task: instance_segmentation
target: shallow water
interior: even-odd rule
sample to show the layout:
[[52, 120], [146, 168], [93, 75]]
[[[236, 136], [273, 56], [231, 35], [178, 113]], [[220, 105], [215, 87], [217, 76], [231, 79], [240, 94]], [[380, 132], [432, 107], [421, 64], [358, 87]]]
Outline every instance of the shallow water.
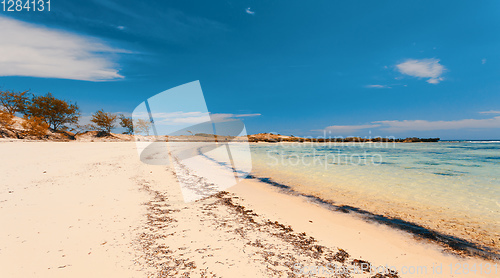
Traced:
[[301, 193], [311, 194], [339, 205], [348, 205], [391, 217], [395, 217], [492, 247], [498, 248], [500, 225], [500, 142], [440, 142], [434, 143], [304, 143], [251, 144], [251, 149], [254, 175], [261, 177], [268, 177], [277, 182], [282, 183]]

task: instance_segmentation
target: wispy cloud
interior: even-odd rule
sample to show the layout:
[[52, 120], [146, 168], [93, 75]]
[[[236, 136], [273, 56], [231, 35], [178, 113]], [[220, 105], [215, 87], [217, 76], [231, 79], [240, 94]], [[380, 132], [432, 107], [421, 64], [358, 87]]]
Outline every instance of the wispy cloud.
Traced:
[[247, 14], [253, 15], [256, 13], [250, 9], [252, 8], [250, 7], [249, 7], [245, 10]]
[[[104, 10], [126, 16], [128, 20], [125, 31], [131, 36], [136, 36], [150, 40], [153, 39], [161, 43], [166, 42], [184, 45], [186, 44], [197, 43], [201, 40], [210, 40], [210, 41], [231, 30], [224, 24], [201, 16], [189, 14], [184, 11], [173, 8], [165, 8], [151, 9], [151, 5], [145, 5], [140, 1], [133, 2], [120, 0], [93, 0], [96, 4], [101, 6]], [[161, 24], [158, 23], [161, 18]]]
[[[176, 125], [191, 124], [195, 124], [210, 121], [210, 116], [208, 112], [201, 112], [197, 111], [193, 112], [189, 112], [177, 111], [178, 112], [160, 113], [153, 113], [152, 115], [155, 120], [155, 125]], [[140, 114], [133, 115], [137, 118], [138, 117], [150, 118], [149, 117], [146, 112], [144, 115]]]
[[491, 110], [489, 111], [484, 111], [478, 113], [482, 114], [500, 114], [500, 111]]
[[485, 64], [487, 61], [487, 59], [483, 59], [481, 60], [482, 64]]
[[446, 69], [443, 65], [440, 64], [438, 59], [419, 59], [421, 60], [413, 59], [409, 59], [404, 62], [396, 66], [400, 73], [415, 77], [422, 78], [430, 78], [426, 81], [432, 84], [436, 84], [443, 80], [441, 76]]
[[[152, 115], [155, 120], [155, 124], [160, 125], [173, 125], [196, 124], [211, 121], [218, 122], [222, 122], [234, 120], [238, 118], [254, 117], [262, 115], [257, 113], [251, 114], [242, 114], [220, 113], [211, 113], [198, 111], [190, 112], [176, 111], [178, 112], [160, 113], [153, 113]], [[133, 116], [136, 118], [143, 118], [148, 119], [149, 117], [148, 113], [142, 112], [144, 113], [138, 113]]]
[[116, 64], [110, 59], [111, 54], [127, 52], [113, 48], [96, 39], [54, 29], [47, 28], [0, 16], [0, 38], [0, 76], [24, 76], [81, 80], [92, 81], [104, 81], [122, 79]]
[[500, 116], [488, 119], [466, 119], [450, 121], [437, 121], [415, 120], [393, 121], [377, 121], [372, 123], [380, 123], [382, 126], [381, 130], [396, 132], [407, 131], [422, 131], [443, 130], [466, 129], [491, 128], [500, 128]]
[[[378, 129], [384, 131], [394, 132], [395, 133], [407, 131], [423, 131], [446, 130], [473, 129], [485, 129], [500, 128], [500, 116], [486, 119], [466, 119], [447, 121], [408, 120], [396, 120], [374, 121], [369, 124], [363, 125], [346, 125], [342, 126], [340, 125], [328, 126], [322, 130], [336, 132], [340, 134], [344, 134], [351, 133], [365, 129]], [[500, 113], [500, 111], [493, 111]]]
[[210, 114], [212, 120], [216, 122], [227, 121], [233, 120], [238, 118], [255, 117], [260, 116], [262, 115], [257, 113], [249, 114], [238, 114], [220, 113]]
[[387, 89], [393, 88], [387, 85], [384, 85], [375, 84], [371, 85], [367, 85], [364, 87], [369, 88], [378, 88], [380, 89], [385, 88], [389, 88]]
[[[329, 126], [320, 131], [326, 131], [327, 131], [335, 133], [346, 134], [357, 132], [357, 131], [365, 129], [370, 129], [377, 128], [381, 126], [380, 124], [368, 124], [366, 125], [335, 125]], [[313, 130], [315, 131], [319, 131], [320, 130]]]

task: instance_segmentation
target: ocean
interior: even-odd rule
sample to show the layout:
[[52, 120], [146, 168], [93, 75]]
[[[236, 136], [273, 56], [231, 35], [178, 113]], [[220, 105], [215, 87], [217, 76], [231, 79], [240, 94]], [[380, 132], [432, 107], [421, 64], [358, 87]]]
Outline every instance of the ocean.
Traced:
[[300, 194], [311, 195], [338, 206], [347, 206], [365, 211], [391, 219], [399, 219], [448, 235], [494, 250], [500, 251], [500, 141], [462, 141], [460, 142], [412, 143], [259, 143], [250, 146], [253, 167], [252, 176], [281, 184]]

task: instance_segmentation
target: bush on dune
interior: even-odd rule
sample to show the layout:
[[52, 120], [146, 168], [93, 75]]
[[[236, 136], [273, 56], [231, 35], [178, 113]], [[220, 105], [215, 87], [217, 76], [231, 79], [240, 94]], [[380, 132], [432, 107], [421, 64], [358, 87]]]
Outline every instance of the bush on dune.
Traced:
[[122, 134], [129, 134], [129, 135], [134, 133], [133, 119], [129, 117], [127, 117], [122, 114], [120, 114], [120, 126], [121, 126], [127, 130]]
[[11, 91], [7, 90], [8, 91], [0, 91], [0, 104], [7, 113], [14, 115], [19, 112], [20, 113], [24, 113], [29, 103], [28, 91], [20, 92]]
[[117, 115], [112, 114], [112, 113], [105, 112], [102, 110], [98, 111], [92, 115], [92, 117], [90, 121], [92, 122], [92, 127], [94, 130], [98, 130], [108, 134], [110, 133], [112, 129], [116, 127], [115, 123], [117, 119]]
[[[71, 125], [77, 124], [80, 114], [78, 105], [67, 101], [55, 98], [50, 92], [45, 95], [37, 96], [28, 93], [28, 91], [20, 92], [8, 91], [0, 91], [0, 131], [4, 136], [13, 137], [48, 138], [49, 131], [57, 132], [59, 136], [67, 137], [72, 135], [65, 132]], [[24, 120], [20, 120], [22, 129], [16, 128], [15, 123], [21, 119], [15, 119], [16, 114], [22, 115]]]
[[42, 96], [33, 96], [26, 108], [24, 114], [31, 118], [32, 117], [41, 118], [53, 131], [68, 129], [68, 125], [72, 125], [77, 124], [80, 114], [78, 105], [70, 103], [66, 101], [55, 98], [50, 92]]
[[24, 115], [24, 120], [22, 124], [23, 129], [22, 134], [25, 137], [33, 137], [38, 139], [42, 139], [47, 136], [47, 133], [49, 129], [49, 125], [40, 117], [30, 116], [32, 117]]
[[8, 130], [11, 130], [14, 123], [14, 117], [12, 114], [0, 109], [0, 126]]

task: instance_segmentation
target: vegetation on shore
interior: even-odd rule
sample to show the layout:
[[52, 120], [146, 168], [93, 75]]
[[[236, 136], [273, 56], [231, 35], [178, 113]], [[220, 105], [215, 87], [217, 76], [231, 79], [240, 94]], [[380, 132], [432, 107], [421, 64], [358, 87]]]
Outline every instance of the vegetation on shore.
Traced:
[[[0, 91], [0, 137], [6, 137], [24, 139], [39, 139], [52, 140], [56, 139], [69, 140], [75, 140], [77, 135], [94, 131], [96, 137], [117, 137], [110, 132], [117, 127], [117, 122], [125, 130], [122, 134], [131, 135], [135, 133], [149, 136], [151, 125], [149, 121], [140, 119], [136, 121], [122, 114], [118, 115], [100, 110], [91, 115], [90, 124], [83, 125], [79, 122], [81, 115], [79, 106], [75, 103], [56, 98], [50, 93], [43, 95], [36, 95], [27, 91], [19, 92], [6, 90], [8, 91]], [[286, 136], [277, 134], [265, 133], [248, 135], [248, 142], [266, 142], [270, 143], [283, 142], [437, 142], [440, 138], [383, 138], [379, 137], [373, 138], [349, 137], [345, 138], [341, 137], [323, 138]], [[223, 138], [219, 136], [214, 136], [219, 140], [225, 141], [234, 140], [239, 141], [243, 138]], [[206, 140], [205, 136], [196, 135], [188, 141], [197, 140]], [[181, 141], [188, 138], [175, 138]]]
[[117, 127], [116, 123], [119, 119], [119, 125], [125, 129], [124, 134], [133, 134], [134, 130], [134, 124], [131, 118], [122, 114], [118, 115], [100, 110], [94, 113], [91, 117], [91, 124], [81, 125], [79, 122], [81, 115], [79, 106], [75, 103], [57, 98], [50, 93], [43, 95], [37, 95], [33, 94], [28, 91], [19, 92], [7, 90], [5, 91], [0, 91], [0, 137], [5, 137], [23, 139], [70, 140], [74, 140], [76, 135], [86, 133], [90, 131], [97, 131], [100, 136], [104, 136], [111, 135], [111, 130]]

